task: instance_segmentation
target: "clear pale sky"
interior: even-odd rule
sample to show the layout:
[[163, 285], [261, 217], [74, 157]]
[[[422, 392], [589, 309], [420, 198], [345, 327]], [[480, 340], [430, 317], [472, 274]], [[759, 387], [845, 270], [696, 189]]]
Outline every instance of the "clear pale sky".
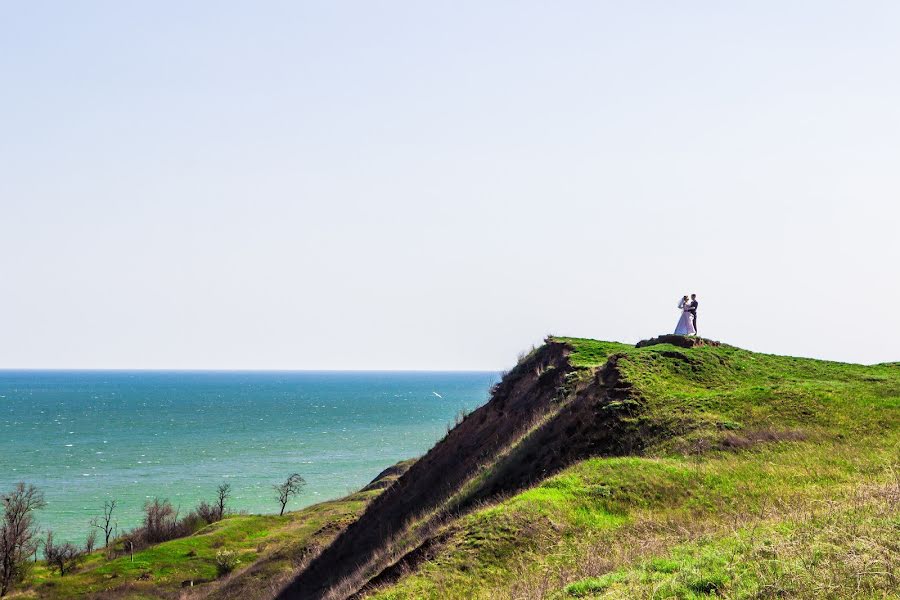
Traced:
[[510, 366], [518, 353], [552, 333], [632, 342], [675, 329], [681, 294], [698, 293], [700, 334], [753, 350], [861, 362], [900, 360], [900, 2], [485, 2], [174, 2], [9, 1], [0, 3], [0, 368], [492, 369]]

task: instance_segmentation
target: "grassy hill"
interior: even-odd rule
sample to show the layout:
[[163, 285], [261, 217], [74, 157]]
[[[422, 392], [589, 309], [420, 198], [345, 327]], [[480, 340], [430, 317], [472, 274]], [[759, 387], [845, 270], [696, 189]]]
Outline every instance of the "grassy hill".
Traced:
[[498, 386], [489, 403], [469, 416], [380, 497], [296, 578], [284, 598], [361, 597], [390, 598], [700, 597], [712, 594], [733, 597], [883, 597], [896, 593], [900, 566], [898, 499], [900, 492], [900, 370], [894, 365], [863, 366], [753, 353], [700, 340], [668, 338], [640, 348], [591, 340], [555, 337], [520, 361]]
[[[751, 353], [727, 346], [686, 348], [664, 345], [627, 349], [589, 340], [558, 339], [573, 350], [568, 358], [579, 378], [598, 372], [614, 354], [620, 376], [630, 387], [629, 399], [602, 403], [594, 418], [618, 420], [620, 433], [637, 449], [626, 456], [593, 457], [578, 461], [532, 487], [453, 519], [434, 533], [429, 559], [366, 595], [373, 598], [655, 598], [746, 597], [865, 598], [900, 597], [900, 368], [886, 365], [869, 367]], [[585, 416], [586, 427], [599, 425]]]
[[[280, 591], [283, 598], [473, 599], [582, 598], [900, 598], [900, 364], [864, 366], [754, 353], [709, 341], [668, 336], [638, 347], [576, 338], [553, 338], [521, 359], [494, 389], [489, 402], [466, 417], [425, 455], [368, 491], [283, 516], [232, 517], [189, 538], [159, 545], [134, 557], [107, 562], [96, 555], [76, 574], [60, 578], [37, 568], [37, 595], [70, 597], [105, 588], [104, 597], [271, 598]], [[241, 551], [242, 567], [232, 575], [198, 587], [180, 589], [181, 580], [215, 578], [212, 557], [221, 546]]]

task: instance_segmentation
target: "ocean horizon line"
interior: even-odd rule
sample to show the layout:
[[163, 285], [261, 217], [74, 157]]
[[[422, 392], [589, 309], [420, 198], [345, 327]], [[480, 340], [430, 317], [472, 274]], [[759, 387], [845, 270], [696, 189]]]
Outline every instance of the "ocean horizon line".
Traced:
[[362, 368], [340, 369], [286, 369], [222, 368], [67, 368], [21, 367], [0, 367], [0, 373], [333, 373], [337, 374], [358, 373], [473, 373], [501, 373], [504, 368], [488, 369], [394, 369], [366, 369]]

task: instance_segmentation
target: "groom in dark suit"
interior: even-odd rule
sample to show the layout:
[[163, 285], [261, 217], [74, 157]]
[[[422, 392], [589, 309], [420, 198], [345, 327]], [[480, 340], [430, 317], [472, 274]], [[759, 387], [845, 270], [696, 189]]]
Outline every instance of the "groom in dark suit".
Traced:
[[691, 314], [692, 321], [695, 332], [695, 336], [698, 332], [697, 325], [697, 310], [699, 303], [696, 299], [696, 294], [691, 294], [691, 298], [689, 304], [688, 302], [689, 311]]

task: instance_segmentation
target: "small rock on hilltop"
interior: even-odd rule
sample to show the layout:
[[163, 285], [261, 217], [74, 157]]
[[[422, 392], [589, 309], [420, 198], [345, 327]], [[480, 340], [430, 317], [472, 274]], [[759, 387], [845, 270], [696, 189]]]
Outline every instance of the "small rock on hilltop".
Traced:
[[667, 334], [641, 341], [636, 344], [636, 348], [640, 348], [650, 346], [662, 344], [669, 344], [684, 348], [692, 348], [706, 346], [710, 346], [717, 347], [721, 345], [720, 342], [699, 337], [678, 335], [674, 334]]

